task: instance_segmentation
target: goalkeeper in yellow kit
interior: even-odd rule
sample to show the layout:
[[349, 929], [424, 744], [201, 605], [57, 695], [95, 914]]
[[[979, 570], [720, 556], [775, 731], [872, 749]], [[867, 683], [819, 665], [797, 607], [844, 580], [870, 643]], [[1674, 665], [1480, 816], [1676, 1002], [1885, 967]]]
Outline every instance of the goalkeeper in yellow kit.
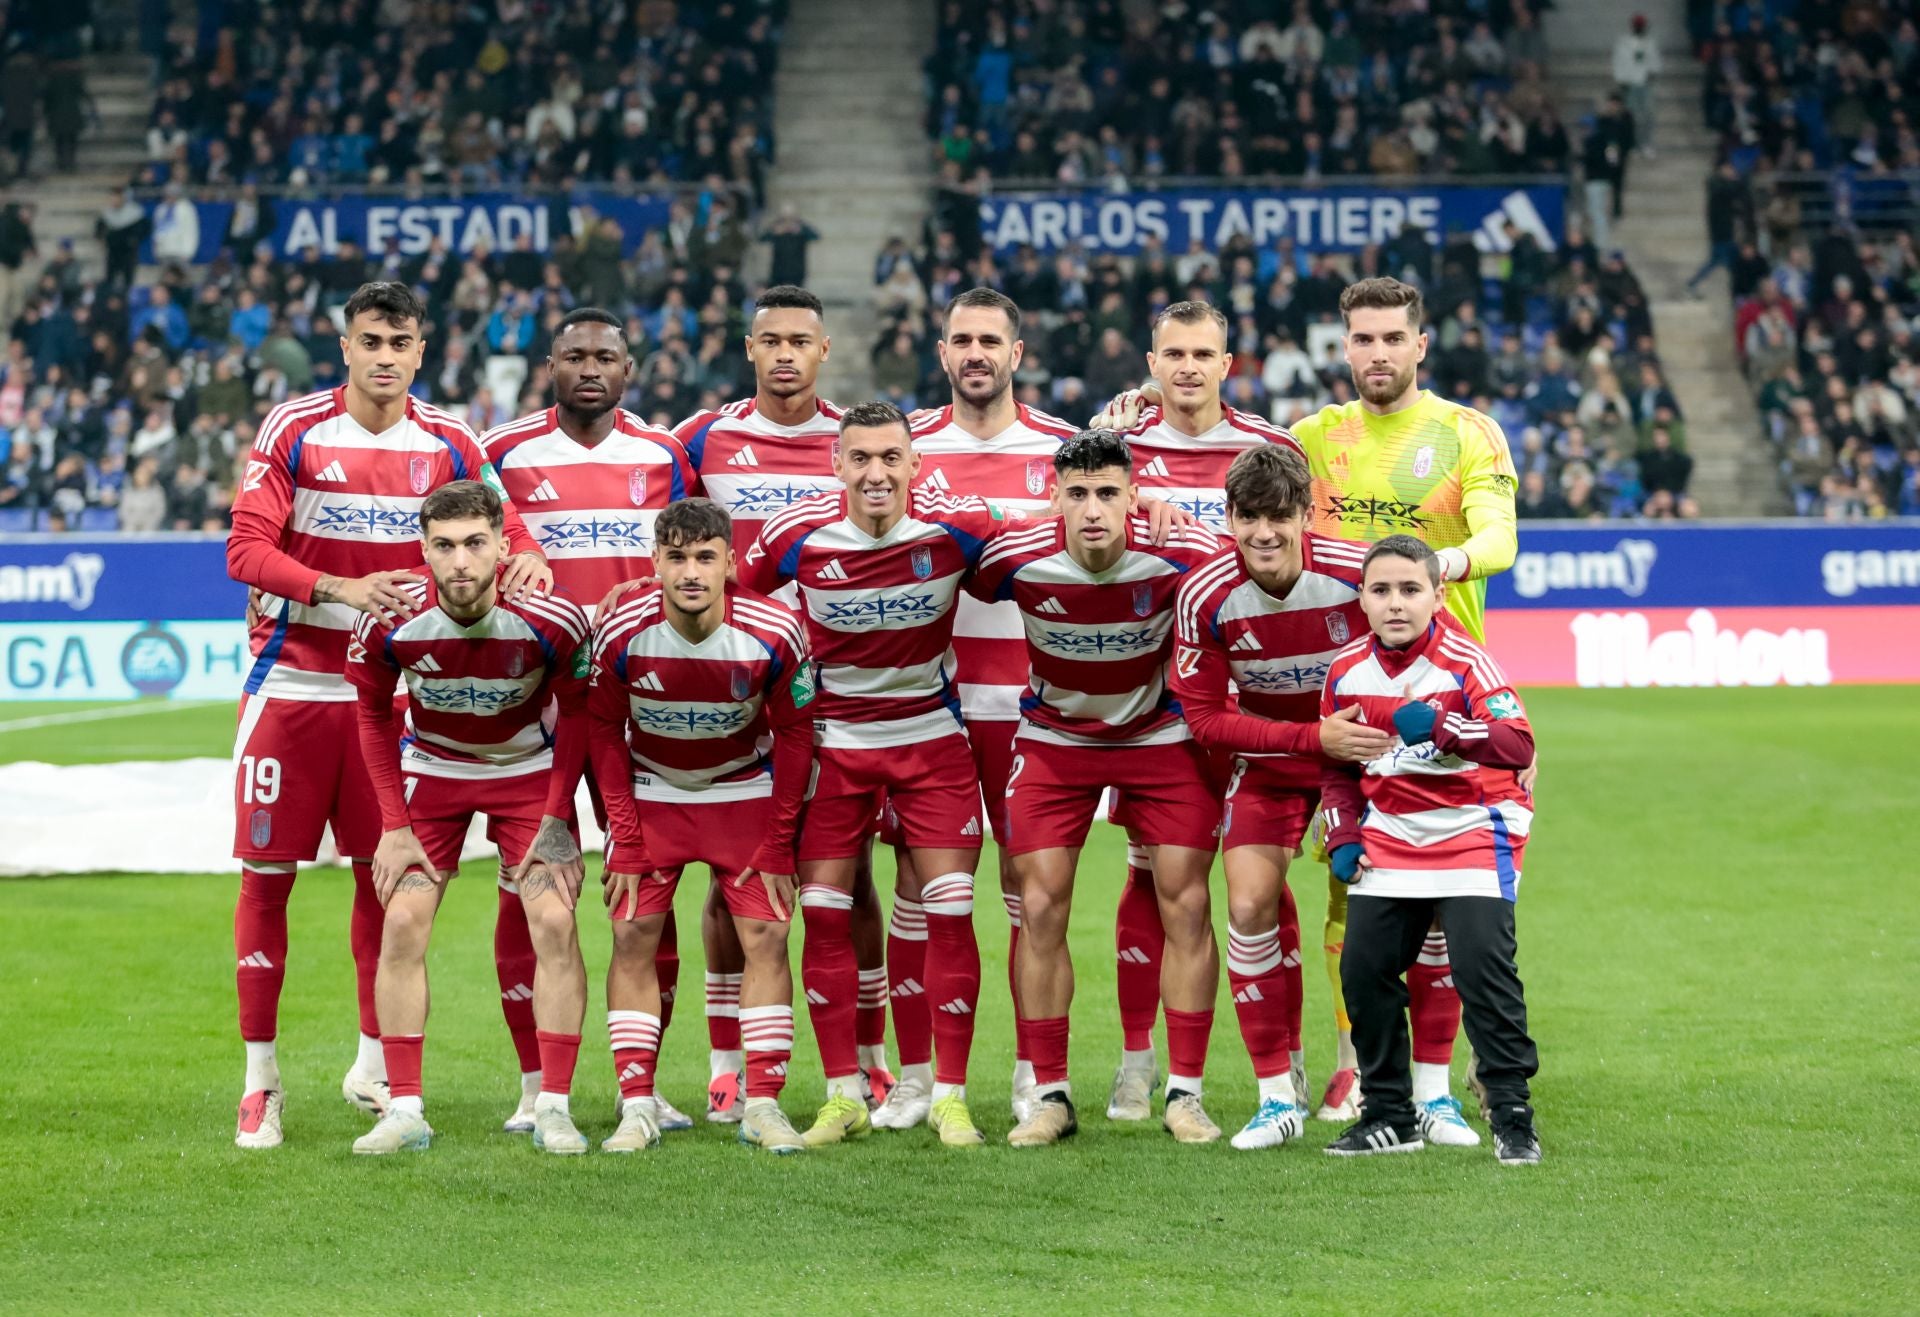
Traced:
[[[1515, 467], [1499, 425], [1480, 411], [1444, 400], [1418, 386], [1418, 370], [1428, 348], [1419, 289], [1393, 278], [1369, 278], [1347, 287], [1339, 301], [1345, 327], [1344, 351], [1359, 398], [1295, 422], [1290, 430], [1307, 452], [1312, 473], [1311, 530], [1326, 535], [1371, 542], [1393, 534], [1413, 534], [1436, 550], [1447, 580], [1446, 609], [1476, 641], [1484, 642], [1485, 577], [1510, 569], [1516, 554]], [[1434, 929], [1408, 979], [1413, 1036], [1414, 1104], [1426, 1139], [1445, 1144], [1479, 1143], [1449, 1091], [1448, 1074], [1460, 1010], [1441, 930]], [[1351, 1121], [1358, 1116], [1359, 1093], [1348, 1019], [1342, 998], [1339, 962], [1345, 935], [1347, 890], [1330, 875], [1325, 950], [1339, 1032], [1338, 1064], [1317, 1114], [1321, 1120]]]

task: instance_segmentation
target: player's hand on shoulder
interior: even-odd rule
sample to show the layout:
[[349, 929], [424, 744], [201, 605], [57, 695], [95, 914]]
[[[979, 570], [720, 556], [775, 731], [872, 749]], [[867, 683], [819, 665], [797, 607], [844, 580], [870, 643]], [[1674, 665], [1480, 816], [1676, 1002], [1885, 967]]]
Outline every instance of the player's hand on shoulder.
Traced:
[[1348, 762], [1367, 762], [1387, 753], [1393, 738], [1383, 730], [1369, 726], [1361, 720], [1361, 705], [1353, 704], [1340, 709], [1319, 723], [1321, 750], [1328, 758]]
[[1147, 405], [1143, 391], [1139, 389], [1132, 389], [1119, 394], [1088, 422], [1088, 428], [1124, 432], [1133, 428], [1138, 422]]
[[555, 574], [542, 554], [528, 550], [513, 555], [507, 559], [506, 570], [500, 582], [501, 593], [511, 601], [518, 601], [535, 592], [551, 592]]
[[421, 578], [413, 571], [380, 571], [356, 578], [323, 576], [314, 589], [314, 603], [341, 602], [390, 625], [394, 625], [419, 611], [415, 597], [406, 587], [408, 583], [418, 583]]
[[1190, 512], [1174, 504], [1153, 497], [1143, 496], [1138, 499], [1138, 510], [1145, 514], [1149, 523], [1151, 543], [1158, 547], [1166, 545], [1176, 530], [1201, 526], [1200, 520]]
[[621, 602], [658, 585], [658, 578], [649, 576], [622, 582], [611, 588], [596, 606], [595, 617], [606, 618]]

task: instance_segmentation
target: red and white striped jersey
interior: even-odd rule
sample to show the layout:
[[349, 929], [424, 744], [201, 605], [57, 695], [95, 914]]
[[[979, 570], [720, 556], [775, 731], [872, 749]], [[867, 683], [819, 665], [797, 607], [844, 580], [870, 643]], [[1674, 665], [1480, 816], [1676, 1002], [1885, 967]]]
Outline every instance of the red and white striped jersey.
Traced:
[[806, 727], [814, 694], [814, 677], [801, 621], [789, 608], [731, 584], [724, 599], [725, 616], [718, 629], [697, 644], [686, 639], [668, 620], [658, 588], [621, 600], [595, 628], [590, 703], [594, 717], [627, 721], [634, 798], [685, 803], [765, 797], [772, 793], [771, 756], [774, 728]]
[[[1321, 692], [1334, 656], [1369, 628], [1359, 602], [1361, 567], [1368, 545], [1306, 533], [1302, 538], [1302, 572], [1284, 597], [1275, 597], [1250, 578], [1236, 545], [1187, 575], [1180, 588], [1176, 618], [1176, 648], [1170, 682], [1195, 736], [1203, 745], [1240, 755], [1283, 755], [1273, 764], [1305, 790], [1318, 790], [1321, 773], [1317, 729]], [[1266, 725], [1277, 722], [1310, 725], [1312, 736]], [[1229, 709], [1230, 682], [1238, 691], [1239, 716]]]
[[[1078, 431], [1072, 424], [1021, 405], [1014, 423], [992, 438], [980, 439], [954, 424], [952, 407], [918, 412], [911, 418], [914, 446], [922, 458], [919, 482], [934, 492], [976, 494], [1002, 507], [1044, 516], [1054, 475], [1053, 456], [1062, 442]], [[960, 598], [953, 631], [962, 713], [968, 722], [1018, 720], [1020, 699], [1027, 689], [1028, 667], [1024, 634], [1016, 607], [1010, 600], [993, 604], [968, 594]]]
[[553, 702], [576, 704], [584, 697], [588, 673], [590, 625], [582, 608], [563, 594], [534, 593], [516, 602], [502, 598], [477, 621], [462, 624], [438, 607], [437, 589], [429, 571], [421, 567], [416, 581], [405, 586], [421, 610], [392, 627], [368, 614], [361, 614], [346, 650], [346, 675], [352, 686], [390, 698], [397, 681], [404, 680], [409, 694], [401, 766], [409, 772], [438, 777], [479, 778], [514, 776], [553, 768]]
[[1371, 863], [1353, 890], [1358, 894], [1406, 897], [1476, 895], [1516, 900], [1523, 850], [1532, 822], [1531, 798], [1515, 775], [1533, 761], [1534, 739], [1519, 697], [1489, 653], [1452, 625], [1436, 621], [1422, 638], [1403, 649], [1389, 649], [1370, 634], [1339, 652], [1333, 660], [1319, 707], [1322, 718], [1357, 702], [1366, 724], [1392, 729], [1394, 711], [1410, 700], [1427, 703], [1438, 714], [1432, 741], [1410, 746], [1397, 738], [1387, 754], [1362, 765], [1329, 763], [1322, 772], [1329, 847], [1360, 841]]
[[1304, 455], [1304, 451], [1290, 433], [1251, 413], [1222, 405], [1223, 420], [1200, 436], [1189, 436], [1169, 424], [1158, 406], [1148, 407], [1125, 437], [1133, 453], [1136, 485], [1183, 509], [1214, 530], [1227, 531], [1224, 484], [1228, 468], [1241, 451], [1267, 443], [1283, 444]]
[[908, 512], [880, 538], [872, 537], [849, 520], [845, 491], [811, 497], [770, 520], [739, 562], [741, 583], [768, 595], [791, 581], [799, 585], [811, 647], [819, 669], [822, 694], [816, 711], [820, 747], [879, 748], [915, 743], [955, 732], [962, 724], [954, 683], [953, 618], [960, 586], [990, 541], [1007, 530], [1006, 513], [979, 498], [939, 495], [923, 486], [910, 491]]
[[721, 409], [698, 412], [675, 427], [674, 433], [686, 451], [707, 497], [724, 506], [733, 518], [733, 542], [737, 551], [753, 543], [767, 519], [815, 493], [837, 490], [841, 483], [832, 470], [832, 453], [839, 434], [840, 409], [824, 399], [817, 400], [817, 415], [793, 428], [772, 423], [758, 410], [755, 398], [726, 403]]
[[1165, 681], [1176, 594], [1182, 577], [1219, 551], [1219, 538], [1199, 527], [1175, 529], [1165, 546], [1153, 546], [1149, 522], [1136, 516], [1127, 523], [1127, 549], [1113, 567], [1094, 575], [1073, 559], [1067, 549], [1065, 523], [1058, 517], [1005, 536], [988, 550], [967, 589], [984, 599], [1013, 601], [1022, 619], [1031, 674], [1027, 693], [1022, 697], [1023, 735], [1063, 744], [1160, 744], [1188, 740], [1189, 733]]
[[652, 574], [653, 522], [661, 509], [697, 490], [697, 479], [687, 452], [671, 433], [648, 425], [626, 409], [617, 410], [614, 428], [599, 444], [587, 448], [560, 429], [554, 407], [491, 430], [480, 439], [481, 447], [548, 560], [557, 586], [568, 590], [591, 611], [614, 584]]
[[[235, 495], [227, 554], [230, 576], [264, 591], [260, 620], [249, 641], [256, 659], [243, 687], [249, 695], [339, 702], [355, 698], [343, 675], [348, 637], [361, 614], [346, 604], [310, 604], [315, 584], [324, 574], [346, 578], [419, 567], [423, 561], [418, 512], [429, 492], [456, 479], [486, 479], [498, 486], [476, 439], [461, 420], [410, 397], [402, 420], [382, 434], [371, 434], [348, 414], [344, 386], [281, 404], [270, 413], [259, 429]], [[536, 548], [510, 501], [505, 526], [510, 552]]]

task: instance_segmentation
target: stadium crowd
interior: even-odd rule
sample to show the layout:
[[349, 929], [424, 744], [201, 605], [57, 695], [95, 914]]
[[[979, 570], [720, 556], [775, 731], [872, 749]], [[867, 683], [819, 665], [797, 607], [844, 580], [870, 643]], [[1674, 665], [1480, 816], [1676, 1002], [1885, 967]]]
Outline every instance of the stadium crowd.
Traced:
[[1707, 183], [1708, 262], [1693, 280], [1696, 286], [1715, 268], [1726, 268], [1735, 309], [1736, 345], [1794, 507], [1799, 514], [1839, 521], [1920, 514], [1920, 357], [1913, 333], [1920, 314], [1920, 254], [1914, 239], [1913, 171], [1920, 167], [1920, 145], [1906, 107], [1920, 91], [1920, 6], [1905, 2], [1863, 10], [1825, 4], [1789, 4], [1695, 16], [1694, 32], [1706, 73], [1705, 113], [1721, 140], [1722, 162]]

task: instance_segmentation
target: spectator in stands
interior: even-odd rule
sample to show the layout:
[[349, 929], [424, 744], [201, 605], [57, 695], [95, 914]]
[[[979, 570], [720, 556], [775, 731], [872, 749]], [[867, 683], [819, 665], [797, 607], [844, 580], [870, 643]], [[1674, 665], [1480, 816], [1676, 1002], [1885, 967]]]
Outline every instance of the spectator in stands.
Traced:
[[1603, 249], [1609, 246], [1610, 222], [1621, 217], [1628, 159], [1635, 145], [1634, 125], [1621, 96], [1616, 93], [1607, 97], [1586, 136], [1582, 158], [1585, 181], [1585, 217], [1596, 245]]
[[1657, 42], [1650, 33], [1648, 19], [1644, 14], [1634, 14], [1630, 21], [1629, 29], [1616, 39], [1612, 54], [1612, 74], [1631, 116], [1638, 147], [1648, 159], [1655, 156], [1654, 132], [1655, 120], [1652, 95], [1653, 81], [1662, 71], [1662, 61]]
[[803, 286], [807, 283], [807, 250], [809, 245], [820, 240], [820, 234], [800, 217], [790, 204], [783, 207], [778, 217], [762, 231], [761, 240], [772, 248], [768, 284]]
[[1706, 183], [1706, 208], [1709, 249], [1708, 259], [1688, 281], [1688, 290], [1697, 292], [1698, 286], [1715, 268], [1726, 268], [1731, 272], [1743, 220], [1750, 228], [1752, 221], [1751, 194], [1731, 160], [1722, 159]]
[[1648, 498], [1645, 512], [1652, 516], [1685, 516], [1698, 515], [1685, 510], [1692, 501], [1686, 497], [1694, 460], [1674, 445], [1670, 426], [1656, 423], [1649, 428], [1648, 443], [1637, 455], [1641, 476]]

